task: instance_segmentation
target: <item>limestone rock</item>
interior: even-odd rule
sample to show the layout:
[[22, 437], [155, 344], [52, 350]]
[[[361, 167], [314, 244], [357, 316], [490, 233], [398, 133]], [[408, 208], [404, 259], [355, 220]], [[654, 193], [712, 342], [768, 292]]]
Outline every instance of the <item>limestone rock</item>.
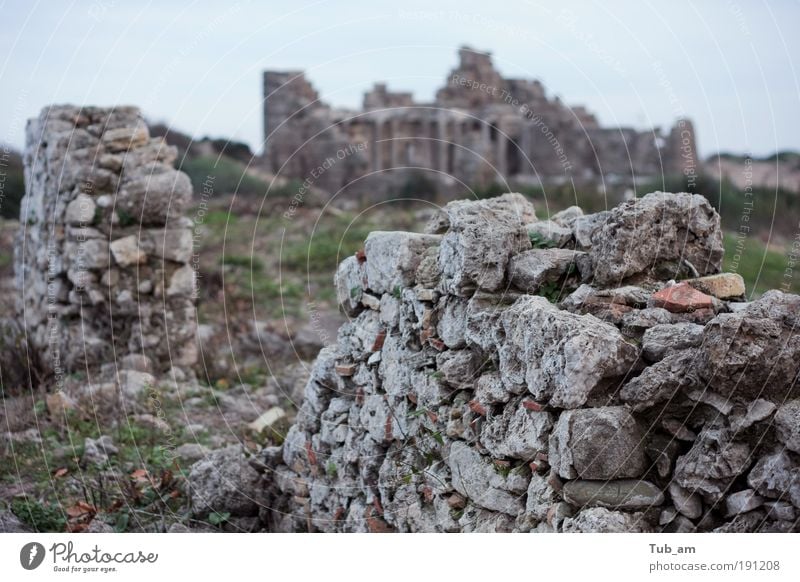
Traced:
[[678, 351], [699, 347], [702, 343], [703, 337], [703, 326], [692, 323], [676, 323], [674, 324], [659, 324], [645, 330], [642, 343], [642, 355], [651, 362], [657, 362]]
[[446, 461], [452, 473], [453, 486], [457, 491], [485, 509], [501, 512], [510, 515], [516, 515], [523, 507], [522, 498], [498, 487], [502, 478], [495, 470], [492, 464], [484, 458], [473, 448], [459, 441], [452, 443], [449, 456]]
[[123, 127], [108, 129], [103, 133], [102, 140], [105, 147], [110, 151], [115, 152], [126, 151], [145, 144], [149, 139], [149, 132], [147, 127], [143, 122], [139, 122], [131, 127]]
[[645, 518], [644, 512], [630, 513], [615, 511], [604, 508], [598, 507], [585, 509], [573, 517], [565, 519], [562, 526], [564, 533], [645, 533], [653, 531], [652, 526]]
[[335, 275], [334, 282], [338, 304], [347, 315], [352, 316], [356, 315], [361, 309], [361, 298], [367, 285], [366, 278], [366, 265], [355, 256], [350, 256], [343, 260], [338, 267]]
[[666, 263], [687, 263], [700, 275], [716, 274], [720, 270], [723, 252], [722, 235], [719, 216], [706, 199], [699, 195], [654, 192], [639, 199], [624, 203], [611, 211], [602, 227], [594, 232], [590, 254], [594, 270], [594, 281], [601, 286], [616, 285], [634, 275], [645, 273]]
[[778, 439], [790, 450], [796, 453], [800, 453], [800, 399], [796, 399], [783, 404], [777, 411], [774, 418], [774, 423]]
[[737, 412], [731, 415], [731, 429], [736, 432], [747, 429], [754, 424], [766, 420], [776, 411], [777, 407], [774, 403], [763, 399], [757, 399], [748, 404], [746, 411], [743, 415]]
[[746, 470], [750, 463], [750, 447], [745, 443], [732, 441], [730, 432], [726, 429], [706, 428], [700, 434], [694, 445], [687, 454], [677, 459], [674, 477], [677, 484], [689, 491], [695, 491], [714, 500], [719, 500], [730, 484], [735, 478]]
[[73, 200], [68, 204], [65, 212], [64, 219], [67, 224], [78, 225], [84, 225], [91, 224], [95, 217], [95, 210], [96, 208], [94, 200], [88, 195], [81, 193]]
[[121, 185], [117, 198], [117, 212], [122, 213], [136, 224], [147, 225], [164, 225], [171, 219], [181, 215], [191, 199], [192, 187], [189, 176], [163, 163], [152, 163], [140, 167], [126, 176]]
[[576, 218], [572, 226], [576, 243], [576, 248], [580, 250], [589, 250], [592, 246], [592, 238], [604, 225], [611, 215], [611, 211], [603, 211], [597, 213], [581, 216]]
[[106, 435], [102, 435], [97, 439], [86, 437], [84, 441], [84, 448], [83, 455], [81, 459], [81, 464], [85, 466], [88, 465], [103, 466], [108, 462], [110, 456], [118, 454], [119, 450], [114, 444], [110, 436]]
[[477, 289], [496, 292], [504, 285], [508, 261], [511, 256], [530, 249], [531, 244], [522, 220], [532, 211], [532, 207], [521, 195], [508, 195], [495, 199], [480, 201], [454, 201], [445, 206], [442, 212], [446, 219], [447, 229], [441, 241], [439, 255], [439, 267], [442, 274], [442, 287], [444, 291], [461, 296], [469, 295]]
[[414, 286], [416, 271], [427, 249], [438, 244], [441, 237], [437, 236], [403, 232], [371, 232], [365, 242], [366, 266], [366, 277], [369, 288], [376, 293], [392, 293], [399, 289]]
[[650, 482], [642, 480], [624, 479], [611, 481], [596, 481], [580, 480], [570, 481], [564, 484], [563, 495], [566, 501], [577, 507], [603, 507], [611, 509], [646, 509], [663, 504], [664, 496], [660, 489]]
[[768, 498], [785, 500], [800, 508], [800, 465], [787, 452], [782, 450], [762, 457], [758, 460], [748, 475], [747, 481], [749, 486], [761, 495]]
[[241, 516], [256, 515], [258, 511], [258, 500], [253, 497], [253, 492], [257, 491], [259, 475], [249, 464], [237, 444], [225, 448], [216, 450], [192, 465], [188, 478], [188, 485], [190, 493], [192, 512], [197, 516], [205, 516], [211, 512], [229, 513], [233, 516]]
[[582, 264], [585, 253], [566, 249], [534, 249], [519, 254], [511, 258], [509, 265], [509, 280], [517, 288], [528, 293], [534, 293], [543, 285], [549, 283], [555, 283], [572, 274], [577, 274]]
[[584, 216], [583, 210], [578, 206], [571, 206], [552, 215], [551, 220], [559, 225], [570, 226], [574, 224], [577, 219]]
[[725, 498], [725, 508], [726, 518], [751, 511], [762, 506], [764, 501], [753, 489], [746, 489], [729, 495]]
[[526, 229], [531, 240], [535, 242], [547, 243], [551, 246], [558, 247], [564, 247], [573, 239], [573, 232], [571, 228], [562, 225], [552, 220], [543, 220], [526, 225]]
[[672, 502], [678, 512], [690, 519], [696, 519], [700, 517], [702, 513], [702, 502], [700, 496], [696, 493], [688, 491], [676, 483], [671, 481], [668, 489]]
[[636, 411], [641, 411], [676, 397], [681, 389], [695, 387], [698, 383], [697, 378], [692, 369], [695, 364], [696, 357], [690, 349], [671, 354], [660, 361], [646, 368], [642, 373], [625, 384], [620, 391], [619, 395], [622, 402], [628, 404]]
[[467, 301], [459, 298], [447, 298], [440, 301], [439, 317], [437, 324], [437, 332], [438, 336], [448, 348], [455, 349], [466, 347]]
[[564, 408], [575, 408], [584, 404], [592, 392], [626, 373], [637, 357], [636, 348], [625, 341], [617, 329], [589, 315], [581, 316], [561, 311], [541, 297], [525, 296], [517, 300], [512, 307], [502, 312], [500, 326], [504, 340], [498, 347], [501, 375], [508, 386], [525, 385], [537, 401]]
[[566, 411], [561, 414], [550, 438], [549, 449], [550, 463], [561, 477], [571, 479], [607, 480], [641, 477], [647, 466], [644, 448], [644, 431], [625, 407], [603, 407]]
[[492, 418], [486, 422], [481, 433], [480, 442], [492, 456], [500, 458], [507, 457], [530, 461], [534, 459], [537, 453], [545, 453], [548, 449], [548, 438], [553, 425], [552, 414], [545, 411], [533, 411], [520, 406], [516, 408], [510, 406], [505, 408], [503, 414]]
[[136, 235], [130, 235], [125, 237], [115, 240], [110, 243], [110, 250], [117, 264], [122, 267], [126, 267], [144, 262], [147, 256], [145, 252], [140, 249]]
[[783, 402], [798, 394], [798, 386], [794, 380], [800, 372], [800, 334], [796, 333], [800, 326], [800, 296], [785, 294], [779, 291], [768, 291], [758, 300], [752, 303], [744, 310], [719, 315], [706, 325], [702, 345], [699, 350], [702, 358], [699, 367], [704, 378], [713, 382], [715, 389], [724, 396], [757, 397]]

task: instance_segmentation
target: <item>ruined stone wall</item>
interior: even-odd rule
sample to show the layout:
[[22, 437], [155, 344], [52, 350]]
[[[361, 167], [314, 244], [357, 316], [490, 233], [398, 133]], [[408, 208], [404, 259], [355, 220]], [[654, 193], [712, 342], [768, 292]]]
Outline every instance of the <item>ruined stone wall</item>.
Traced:
[[796, 380], [800, 365], [800, 297], [771, 290], [755, 302], [746, 302], [742, 278], [720, 272], [723, 251], [719, 217], [706, 200], [699, 195], [655, 193], [593, 216], [572, 207], [548, 220], [537, 220], [532, 205], [516, 193], [489, 200], [451, 202], [431, 220], [426, 233], [374, 232], [367, 238], [363, 251], [341, 263], [336, 276], [338, 299], [351, 320], [340, 329], [337, 344], [324, 348], [315, 362], [298, 418], [281, 447], [266, 448], [258, 461], [267, 485], [270, 510], [261, 515], [276, 531], [534, 531], [538, 532], [691, 531], [796, 531], [800, 505], [800, 405]]
[[[409, 168], [422, 172], [438, 185], [508, 183], [562, 183], [571, 177], [580, 182], [598, 180], [604, 176], [628, 183], [681, 174], [695, 181], [699, 168], [693, 126], [685, 119], [663, 134], [659, 128], [644, 131], [623, 127], [600, 127], [594, 116], [583, 107], [568, 107], [557, 97], [549, 97], [540, 81], [504, 78], [495, 68], [490, 54], [461, 47], [458, 66], [451, 70], [433, 103], [415, 102], [411, 93], [390, 91], [382, 83], [366, 94], [362, 111], [342, 111], [320, 100], [317, 93], [300, 71], [264, 73], [264, 115], [265, 159], [271, 173], [303, 181], [313, 175], [316, 186], [334, 194], [344, 187], [353, 192], [391, 191], [390, 186], [409, 180]], [[332, 171], [314, 172], [324, 161], [357, 144], [369, 154], [358, 160], [348, 156], [351, 167], [346, 173], [338, 163]]]
[[21, 318], [34, 346], [42, 352], [44, 365], [59, 375], [114, 361], [129, 354], [146, 355], [158, 369], [191, 365], [196, 360], [194, 291], [195, 274], [190, 262], [192, 255], [192, 222], [182, 214], [193, 193], [188, 176], [172, 168], [178, 151], [158, 138], [152, 139], [138, 109], [130, 107], [107, 109], [93, 107], [51, 106], [29, 121], [26, 130], [25, 168], [26, 194], [22, 202], [20, 237], [16, 244], [15, 269]]

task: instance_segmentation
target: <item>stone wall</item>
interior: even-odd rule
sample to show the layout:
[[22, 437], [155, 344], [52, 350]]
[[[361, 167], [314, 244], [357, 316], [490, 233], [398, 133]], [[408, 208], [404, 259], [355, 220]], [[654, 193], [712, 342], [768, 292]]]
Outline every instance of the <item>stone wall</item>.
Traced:
[[15, 266], [21, 317], [35, 347], [42, 351], [44, 364], [57, 376], [114, 361], [131, 354], [147, 356], [157, 369], [192, 365], [196, 359], [194, 290], [195, 274], [190, 264], [192, 253], [192, 222], [182, 215], [193, 194], [189, 177], [173, 168], [177, 150], [150, 135], [138, 109], [130, 107], [107, 109], [93, 107], [51, 106], [27, 123], [25, 164], [26, 194], [22, 203], [20, 237], [16, 244]]
[[426, 233], [374, 232], [367, 239], [363, 251], [343, 261], [335, 277], [339, 302], [351, 320], [340, 329], [337, 344], [324, 348], [315, 362], [298, 418], [281, 447], [268, 448], [250, 464], [261, 469], [268, 493], [261, 518], [275, 531], [613, 532], [618, 531], [796, 531], [800, 497], [800, 401], [795, 380], [800, 369], [800, 297], [773, 291], [750, 303], [740, 276], [721, 273], [722, 245], [719, 217], [703, 196], [656, 192], [603, 213], [586, 216], [576, 207], [539, 221], [531, 204], [516, 193], [485, 201], [450, 202], [432, 221]]

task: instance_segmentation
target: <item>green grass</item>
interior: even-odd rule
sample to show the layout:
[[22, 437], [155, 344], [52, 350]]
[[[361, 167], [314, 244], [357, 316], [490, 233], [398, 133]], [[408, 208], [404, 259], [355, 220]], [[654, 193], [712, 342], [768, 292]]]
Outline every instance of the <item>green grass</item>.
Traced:
[[180, 169], [190, 177], [196, 195], [204, 191], [204, 183], [211, 184], [214, 192], [222, 194], [235, 193], [246, 195], [265, 195], [268, 186], [265, 182], [246, 173], [245, 166], [240, 163], [225, 157], [218, 158], [214, 156], [203, 156], [195, 158], [188, 159], [183, 162]]
[[374, 230], [379, 230], [371, 225], [356, 225], [348, 228], [346, 223], [344, 226], [324, 225], [305, 240], [294, 242], [290, 242], [284, 247], [281, 259], [283, 267], [299, 272], [323, 270], [332, 275], [339, 263], [347, 257], [352, 255], [361, 248], [368, 234]]
[[[756, 298], [771, 289], [781, 289], [785, 282], [784, 275], [788, 263], [786, 254], [770, 249], [759, 240], [753, 236], [746, 238], [740, 252], [737, 248], [738, 240], [734, 234], [727, 233], [724, 238], [725, 256], [723, 270], [727, 272], [736, 272], [744, 278], [748, 297]], [[796, 293], [800, 290], [800, 286], [796, 281], [791, 284], [790, 292]]]

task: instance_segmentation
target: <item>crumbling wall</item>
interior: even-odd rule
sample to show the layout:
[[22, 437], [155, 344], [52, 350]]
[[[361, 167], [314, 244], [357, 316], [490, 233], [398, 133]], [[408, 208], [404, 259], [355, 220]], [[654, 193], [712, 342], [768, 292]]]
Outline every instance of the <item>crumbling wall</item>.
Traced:
[[139, 110], [132, 107], [111, 108], [51, 106], [27, 123], [25, 161], [26, 194], [22, 202], [20, 237], [16, 244], [15, 269], [21, 316], [33, 345], [43, 353], [42, 362], [58, 375], [113, 361], [130, 354], [147, 356], [158, 369], [191, 365], [196, 360], [194, 291], [195, 274], [190, 263], [192, 252], [192, 222], [182, 215], [192, 193], [189, 177], [173, 168], [178, 151], [158, 138], [151, 138]]
[[800, 367], [800, 297], [772, 291], [753, 303], [745, 302], [743, 280], [735, 274], [721, 274], [722, 240], [718, 215], [701, 195], [655, 193], [589, 217], [574, 207], [546, 221], [537, 221], [530, 203], [516, 193], [485, 201], [461, 201], [448, 204], [431, 222], [427, 233], [375, 232], [367, 238], [364, 251], [343, 261], [335, 277], [339, 301], [351, 320], [340, 329], [337, 344], [324, 348], [315, 362], [298, 419], [282, 446], [265, 449], [257, 463], [271, 489], [269, 507], [262, 515], [276, 531], [497, 531], [578, 532], [653, 531], [796, 531], [800, 497], [800, 407], [795, 380]]

